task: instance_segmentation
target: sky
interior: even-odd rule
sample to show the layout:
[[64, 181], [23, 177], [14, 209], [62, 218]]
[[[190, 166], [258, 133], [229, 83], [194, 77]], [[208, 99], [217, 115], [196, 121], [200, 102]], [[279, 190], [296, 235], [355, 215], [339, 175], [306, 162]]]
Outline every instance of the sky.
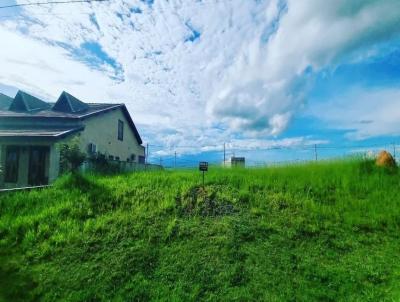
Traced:
[[[228, 156], [246, 156], [247, 162], [258, 163], [315, 159], [315, 144], [318, 158], [333, 157], [385, 148], [392, 150], [392, 144], [400, 144], [400, 1], [396, 0], [301, 0], [110, 0], [101, 2], [30, 6], [0, 9], [0, 92], [12, 96], [21, 89], [48, 101], [55, 101], [64, 90], [86, 102], [122, 102], [126, 104], [153, 160], [172, 165], [175, 152], [181, 165], [203, 159], [221, 161], [224, 142]], [[0, 6], [27, 3], [27, 0], [1, 0]]]

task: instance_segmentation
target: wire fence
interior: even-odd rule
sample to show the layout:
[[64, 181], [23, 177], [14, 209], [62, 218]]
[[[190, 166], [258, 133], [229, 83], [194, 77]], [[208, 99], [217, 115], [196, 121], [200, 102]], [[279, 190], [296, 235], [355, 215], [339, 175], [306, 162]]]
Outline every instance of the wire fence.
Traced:
[[[160, 145], [147, 145], [148, 150], [148, 162], [162, 166], [167, 169], [180, 168], [192, 168], [198, 166], [200, 161], [208, 161], [210, 165], [225, 165], [229, 166], [232, 157], [245, 157], [246, 166], [257, 167], [302, 163], [314, 161], [328, 160], [344, 158], [352, 156], [361, 156], [370, 158], [374, 158], [380, 151], [385, 150], [392, 154], [395, 160], [398, 161], [397, 154], [399, 148], [399, 144], [392, 142], [387, 143], [342, 145], [314, 144], [308, 145], [286, 146], [274, 146], [259, 148], [234, 147], [224, 148], [224, 143], [219, 146], [203, 146], [205, 147], [194, 146], [164, 147]], [[187, 148], [191, 148], [189, 152]]]

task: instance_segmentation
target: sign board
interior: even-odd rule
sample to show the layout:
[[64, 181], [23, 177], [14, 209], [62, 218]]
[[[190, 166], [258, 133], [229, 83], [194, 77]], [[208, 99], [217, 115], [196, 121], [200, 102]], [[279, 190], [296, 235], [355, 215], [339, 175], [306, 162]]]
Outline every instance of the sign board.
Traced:
[[208, 162], [200, 162], [199, 165], [199, 170], [205, 172], [203, 171], [208, 171]]

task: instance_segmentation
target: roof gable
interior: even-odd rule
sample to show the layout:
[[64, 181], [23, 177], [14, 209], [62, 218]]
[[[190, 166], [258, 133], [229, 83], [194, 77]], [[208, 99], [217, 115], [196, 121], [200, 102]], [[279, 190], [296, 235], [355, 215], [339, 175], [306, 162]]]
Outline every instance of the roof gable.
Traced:
[[134, 135], [137, 140], [140, 146], [143, 142], [137, 129], [133, 121], [131, 116], [128, 111], [126, 106], [124, 105], [126, 104], [121, 104], [121, 109], [127, 120], [132, 131], [133, 131]]
[[0, 93], [0, 110], [8, 110], [8, 109], [13, 101], [13, 98], [10, 97]]
[[89, 108], [88, 104], [85, 103], [81, 101], [75, 97], [64, 91], [60, 96], [57, 101], [54, 105], [52, 109], [52, 110], [57, 111], [69, 113], [75, 113], [84, 111], [88, 109]]
[[10, 111], [24, 112], [28, 112], [37, 111], [48, 109], [52, 106], [51, 105], [39, 99], [20, 90], [15, 97], [9, 108]]

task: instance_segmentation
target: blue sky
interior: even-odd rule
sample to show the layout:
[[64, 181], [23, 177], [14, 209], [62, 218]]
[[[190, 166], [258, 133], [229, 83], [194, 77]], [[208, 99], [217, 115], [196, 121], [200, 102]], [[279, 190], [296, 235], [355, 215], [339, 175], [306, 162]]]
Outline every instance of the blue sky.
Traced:
[[[340, 0], [327, 2], [318, 0], [216, 0], [170, 1], [112, 0], [106, 3], [51, 5], [0, 10], [0, 39], [8, 44], [0, 49], [0, 91], [11, 96], [20, 88], [52, 102], [64, 89], [86, 102], [123, 102], [127, 104], [145, 142], [150, 144], [152, 160], [159, 161], [160, 156], [166, 164], [173, 164], [175, 151], [182, 166], [204, 158], [216, 163], [222, 159], [223, 142], [227, 144], [227, 155], [244, 155], [252, 164], [290, 160], [312, 160], [315, 156], [313, 145], [318, 144], [318, 157], [325, 158], [389, 148], [392, 142], [399, 144], [400, 122], [400, 2], [396, 0]], [[3, 5], [17, 2], [8, 0]]]

